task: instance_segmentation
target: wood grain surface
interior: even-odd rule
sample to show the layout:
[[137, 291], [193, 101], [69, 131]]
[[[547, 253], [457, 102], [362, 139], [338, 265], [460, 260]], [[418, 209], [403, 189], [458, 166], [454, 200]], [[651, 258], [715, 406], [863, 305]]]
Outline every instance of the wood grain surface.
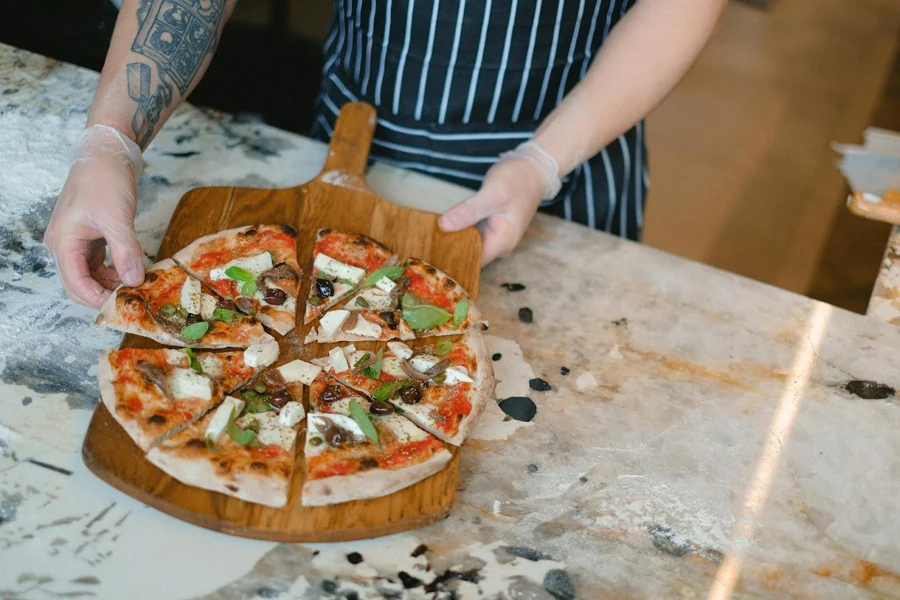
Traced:
[[[337, 123], [323, 170], [315, 179], [298, 187], [272, 190], [229, 187], [199, 188], [186, 193], [175, 210], [156, 259], [167, 258], [200, 236], [239, 226], [285, 222], [297, 228], [298, 260], [306, 276], [311, 271], [312, 252], [318, 228], [333, 228], [366, 234], [390, 247], [402, 257], [411, 256], [422, 258], [447, 272], [477, 297], [481, 254], [481, 239], [475, 228], [448, 235], [437, 228], [437, 215], [398, 206], [374, 194], [365, 183], [365, 170], [375, 125], [375, 110], [365, 103], [345, 104]], [[447, 516], [453, 498], [458, 472], [458, 450], [450, 447], [455, 456], [444, 470], [408, 488], [382, 498], [321, 507], [302, 507], [299, 496], [303, 482], [302, 433], [297, 445], [297, 465], [287, 507], [280, 509], [269, 508], [182, 484], [151, 465], [102, 404], [98, 402], [83, 445], [83, 458], [88, 468], [107, 483], [161, 511], [188, 522], [225, 533], [275, 541], [339, 541], [375, 537], [423, 526]], [[309, 326], [302, 326], [303, 304], [301, 300], [297, 329], [282, 337], [273, 332], [282, 350], [277, 364], [326, 354], [331, 345], [301, 344]], [[121, 347], [160, 347], [148, 339], [126, 334]], [[306, 296], [309, 280], [305, 279], [301, 289], [302, 299]], [[375, 343], [356, 344], [359, 348], [376, 347]]]

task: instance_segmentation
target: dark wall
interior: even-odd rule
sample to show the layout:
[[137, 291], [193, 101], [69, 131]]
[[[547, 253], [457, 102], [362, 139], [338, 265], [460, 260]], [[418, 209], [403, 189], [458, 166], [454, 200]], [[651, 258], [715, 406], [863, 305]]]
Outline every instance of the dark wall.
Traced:
[[[278, 24], [283, 21], [281, 17], [270, 27], [254, 27], [231, 22], [226, 26], [219, 48], [207, 73], [190, 97], [192, 103], [234, 113], [251, 113], [259, 115], [269, 124], [302, 134], [308, 133], [312, 123], [312, 107], [319, 88], [319, 79], [322, 62], [320, 47], [304, 40], [287, 35]], [[3, 16], [0, 20], [0, 42], [99, 71], [102, 67], [117, 14], [115, 7], [106, 0], [2, 0]]]

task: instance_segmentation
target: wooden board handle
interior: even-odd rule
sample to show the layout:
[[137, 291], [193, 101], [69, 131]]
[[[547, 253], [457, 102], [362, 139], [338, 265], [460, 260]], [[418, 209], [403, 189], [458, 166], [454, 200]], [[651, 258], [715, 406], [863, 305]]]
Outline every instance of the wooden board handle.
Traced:
[[357, 102], [345, 104], [342, 108], [337, 120], [329, 147], [328, 153], [324, 167], [318, 178], [327, 180], [338, 172], [363, 181], [368, 158], [369, 150], [373, 138], [376, 121], [376, 112], [373, 106], [366, 103]]
[[871, 194], [857, 192], [848, 197], [848, 208], [853, 214], [874, 220], [881, 221], [894, 225], [900, 225], [900, 191], [889, 190], [881, 197]]

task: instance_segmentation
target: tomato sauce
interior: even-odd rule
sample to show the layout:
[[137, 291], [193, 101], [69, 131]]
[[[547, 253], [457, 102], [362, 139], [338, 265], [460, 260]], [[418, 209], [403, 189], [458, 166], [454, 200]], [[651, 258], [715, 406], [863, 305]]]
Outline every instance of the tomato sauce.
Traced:
[[272, 459], [287, 456], [288, 452], [282, 446], [275, 444], [271, 444], [261, 448], [252, 448], [252, 454], [257, 457], [267, 459]]
[[125, 404], [126, 408], [130, 411], [134, 413], [140, 413], [143, 409], [143, 405], [140, 399], [133, 397], [127, 400]]
[[324, 254], [330, 257], [350, 265], [365, 269], [370, 273], [384, 265], [387, 257], [383, 256], [379, 252], [366, 250], [356, 253], [346, 252], [346, 238], [340, 235], [327, 235], [316, 243], [315, 250], [315, 254]]
[[417, 456], [429, 449], [436, 451], [443, 446], [441, 442], [432, 436], [423, 440], [396, 445], [395, 449], [381, 459], [380, 462], [388, 466], [401, 466], [409, 461], [410, 457]]
[[190, 266], [192, 270], [207, 274], [209, 271], [230, 261], [234, 253], [227, 248], [219, 250], [207, 252], [198, 257]]
[[444, 309], [453, 314], [455, 307], [446, 295], [434, 290], [427, 280], [421, 275], [407, 269], [404, 274], [409, 280], [409, 291], [424, 301]]
[[308, 472], [308, 477], [316, 479], [339, 475], [345, 475], [351, 472], [358, 464], [359, 460], [339, 460], [329, 463], [326, 455], [320, 455], [309, 459]]

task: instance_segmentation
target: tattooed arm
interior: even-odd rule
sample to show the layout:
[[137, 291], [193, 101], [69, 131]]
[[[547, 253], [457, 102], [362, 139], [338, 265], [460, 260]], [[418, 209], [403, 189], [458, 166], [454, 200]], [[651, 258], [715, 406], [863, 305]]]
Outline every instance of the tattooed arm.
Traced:
[[[225, 22], [237, 0], [124, 0], [85, 131], [79, 138], [72, 154], [72, 166], [43, 239], [57, 265], [63, 287], [71, 299], [89, 306], [99, 307], [119, 284], [138, 285], [143, 281], [143, 253], [134, 228], [141, 153], [176, 107], [185, 99], [207, 68]], [[115, 268], [103, 265], [107, 243]]]
[[125, 0], [120, 12], [87, 125], [105, 124], [124, 132], [144, 148], [173, 111], [187, 96], [205, 72], [217, 44], [224, 23], [238, 0]]

